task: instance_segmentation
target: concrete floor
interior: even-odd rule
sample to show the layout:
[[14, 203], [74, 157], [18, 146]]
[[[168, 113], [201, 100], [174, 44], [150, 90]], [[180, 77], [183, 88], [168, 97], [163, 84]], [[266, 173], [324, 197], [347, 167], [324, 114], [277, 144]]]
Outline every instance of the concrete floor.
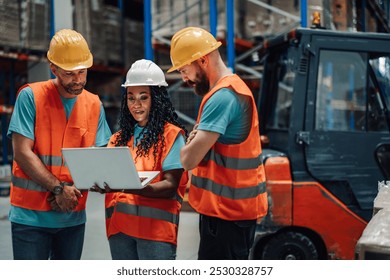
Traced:
[[[104, 196], [96, 193], [90, 193], [88, 198], [87, 207], [87, 220], [84, 247], [82, 257], [83, 260], [111, 260], [108, 243], [105, 233], [104, 216]], [[198, 216], [195, 212], [182, 211], [180, 217], [180, 222], [178, 238], [177, 260], [195, 260], [197, 257], [197, 247], [199, 242], [198, 227]], [[10, 224], [7, 217], [9, 209], [9, 197], [0, 197], [0, 260], [13, 260], [12, 251]]]

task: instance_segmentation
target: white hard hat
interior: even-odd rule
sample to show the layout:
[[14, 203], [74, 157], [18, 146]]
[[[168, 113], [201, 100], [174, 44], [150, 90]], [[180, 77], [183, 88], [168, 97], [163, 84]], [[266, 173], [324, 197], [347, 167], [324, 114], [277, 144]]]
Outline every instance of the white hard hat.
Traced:
[[122, 87], [137, 86], [141, 86], [145, 85], [150, 86], [168, 86], [165, 80], [165, 76], [161, 68], [157, 66], [154, 62], [145, 59], [141, 59], [133, 63], [131, 67], [128, 71], [126, 76], [126, 80]]

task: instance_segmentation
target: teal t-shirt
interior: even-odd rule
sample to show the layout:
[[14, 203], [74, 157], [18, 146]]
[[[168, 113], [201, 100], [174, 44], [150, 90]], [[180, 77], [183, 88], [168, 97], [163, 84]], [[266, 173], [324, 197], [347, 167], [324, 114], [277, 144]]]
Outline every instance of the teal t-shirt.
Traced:
[[[12, 222], [33, 226], [55, 228], [75, 226], [86, 222], [86, 216], [85, 211], [73, 212], [70, 213], [38, 211], [26, 209], [10, 205], [9, 220]], [[7, 136], [11, 138], [13, 132], [18, 133], [34, 141], [35, 137], [34, 132], [36, 111], [33, 92], [29, 86], [19, 92], [15, 105], [8, 130]], [[96, 138], [96, 146], [106, 146], [112, 133], [106, 121], [103, 105], [101, 105], [98, 127]], [[61, 98], [66, 114], [67, 120], [72, 110], [77, 99], [77, 97], [72, 99]]]
[[204, 106], [198, 128], [200, 130], [215, 132], [221, 134], [217, 141], [223, 144], [236, 144], [245, 140], [251, 128], [252, 107], [250, 98], [236, 93], [227, 88], [222, 88], [214, 93], [209, 99]]

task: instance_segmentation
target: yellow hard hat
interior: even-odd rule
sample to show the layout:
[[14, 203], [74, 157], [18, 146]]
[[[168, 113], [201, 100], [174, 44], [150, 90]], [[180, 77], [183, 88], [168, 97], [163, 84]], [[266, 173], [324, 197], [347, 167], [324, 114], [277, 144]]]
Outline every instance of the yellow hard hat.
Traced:
[[171, 60], [173, 66], [167, 71], [169, 73], [191, 63], [196, 60], [205, 55], [215, 50], [220, 47], [222, 43], [217, 41], [212, 34], [205, 30], [201, 28], [197, 27], [188, 27], [179, 31], [172, 37], [170, 54]]
[[57, 32], [53, 37], [50, 42], [49, 49], [47, 53], [47, 57], [50, 62], [65, 70], [70, 71], [82, 69], [91, 67], [93, 63], [93, 57], [90, 51], [87, 43], [83, 36], [79, 33], [73, 30], [69, 29], [62, 29]]

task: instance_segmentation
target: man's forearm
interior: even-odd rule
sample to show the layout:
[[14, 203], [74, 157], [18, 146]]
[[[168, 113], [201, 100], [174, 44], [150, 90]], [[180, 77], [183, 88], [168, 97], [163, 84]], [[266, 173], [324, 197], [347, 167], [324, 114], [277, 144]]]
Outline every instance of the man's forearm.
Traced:
[[39, 185], [51, 191], [54, 187], [60, 183], [59, 179], [54, 176], [46, 167], [39, 158], [38, 156], [31, 151], [26, 153], [20, 153], [13, 158], [18, 164], [25, 174], [27, 175], [35, 182]]

